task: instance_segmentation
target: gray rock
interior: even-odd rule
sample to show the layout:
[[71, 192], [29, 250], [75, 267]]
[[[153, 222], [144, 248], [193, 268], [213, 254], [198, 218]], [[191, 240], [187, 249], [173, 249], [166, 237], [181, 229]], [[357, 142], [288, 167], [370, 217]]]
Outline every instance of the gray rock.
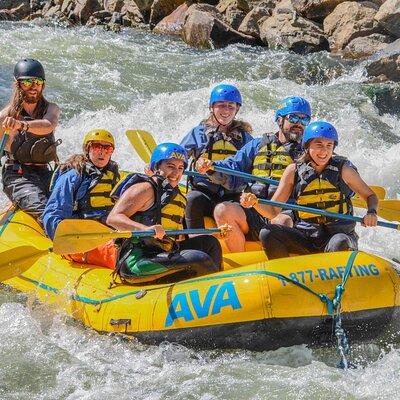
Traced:
[[112, 13], [115, 12], [120, 12], [122, 8], [124, 5], [124, 0], [104, 0], [103, 6], [105, 10], [106, 10]]
[[237, 31], [241, 23], [250, 9], [246, 0], [221, 0], [218, 4], [216, 8], [221, 13], [223, 17], [223, 21]]
[[165, 17], [169, 15], [176, 9], [186, 1], [184, 0], [154, 0], [154, 1], [151, 7], [150, 20], [150, 28], [152, 28]]
[[256, 38], [260, 38], [259, 24], [262, 18], [269, 18], [272, 14], [273, 8], [268, 6], [266, 1], [265, 3], [260, 3], [260, 5], [256, 6], [246, 15], [238, 29], [238, 31], [243, 33], [247, 35], [250, 35]]
[[139, 8], [134, 0], [125, 0], [124, 5], [121, 10], [121, 14], [123, 15], [123, 22], [124, 26], [136, 26], [136, 25], [144, 23], [145, 19]]
[[292, 0], [292, 3], [295, 10], [302, 16], [309, 19], [321, 21], [334, 10], [336, 6], [347, 0]]
[[188, 6], [186, 2], [185, 2], [171, 13], [171, 14], [162, 19], [155, 27], [153, 31], [156, 33], [171, 35], [175, 35], [179, 36], [181, 35], [185, 17]]
[[330, 48], [332, 52], [339, 52], [344, 49], [346, 45], [350, 43], [354, 39], [359, 37], [368, 36], [374, 33], [383, 33], [383, 29], [379, 26], [378, 22], [374, 19], [376, 12], [376, 5], [370, 2], [366, 2], [360, 3], [347, 1], [338, 5], [331, 14], [326, 17], [323, 24], [325, 34], [329, 37]]
[[390, 80], [394, 82], [400, 82], [400, 39], [397, 39], [396, 41], [386, 46], [384, 50], [371, 57], [371, 61], [367, 64], [366, 68], [368, 75], [376, 81], [385, 81]]
[[368, 57], [375, 53], [384, 49], [392, 41], [392, 37], [387, 35], [379, 34], [374, 34], [364, 37], [359, 37], [353, 40], [344, 48], [343, 52], [343, 56], [347, 58], [363, 58]]
[[375, 20], [381, 25], [389, 32], [399, 38], [400, 38], [400, 0], [386, 0], [379, 9], [375, 16]]
[[271, 48], [284, 48], [302, 54], [306, 54], [323, 50], [327, 50], [329, 46], [327, 39], [320, 27], [314, 22], [307, 20], [302, 17], [298, 17], [285, 13], [275, 14], [264, 21], [260, 27], [260, 34], [261, 40]]
[[188, 44], [194, 47], [207, 49], [212, 48], [220, 48], [235, 43], [242, 43], [252, 45], [258, 44], [255, 38], [241, 33], [233, 29], [222, 21], [222, 16], [214, 7], [204, 4], [194, 4], [187, 10], [182, 31], [182, 39]]
[[103, 9], [103, 5], [101, 1], [102, 0], [76, 0], [76, 4], [74, 8], [72, 13], [77, 21], [79, 21], [83, 24], [85, 24], [89, 19], [89, 18], [94, 12], [99, 11]]
[[395, 114], [400, 114], [400, 84], [395, 84], [371, 84], [363, 85], [363, 92], [371, 99], [373, 103], [377, 108], [380, 115], [387, 113], [397, 115]]

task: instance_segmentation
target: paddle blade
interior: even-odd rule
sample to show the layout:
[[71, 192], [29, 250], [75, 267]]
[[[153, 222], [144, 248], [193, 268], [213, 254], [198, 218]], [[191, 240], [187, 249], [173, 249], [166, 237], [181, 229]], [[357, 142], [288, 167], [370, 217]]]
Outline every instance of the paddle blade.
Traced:
[[[379, 204], [377, 209], [377, 213], [379, 217], [383, 218], [389, 221], [400, 221], [400, 200], [379, 200]], [[356, 207], [367, 208], [367, 204], [363, 199], [354, 197], [352, 200], [353, 205]]]
[[138, 154], [143, 161], [148, 164], [150, 161], [151, 155], [157, 144], [156, 143], [153, 137], [149, 132], [141, 130], [127, 130], [126, 135], [131, 144]]
[[18, 276], [30, 268], [37, 260], [39, 258], [45, 254], [47, 250], [38, 249], [32, 246], [20, 246], [0, 253], [0, 282], [10, 279], [14, 277]]
[[96, 221], [90, 220], [67, 219], [62, 221], [61, 221], [56, 230], [56, 231], [53, 243], [53, 251], [58, 254], [70, 254], [86, 252], [95, 248], [105, 243], [109, 240], [117, 238], [128, 238], [132, 236], [131, 232], [127, 231], [115, 231], [108, 227]]

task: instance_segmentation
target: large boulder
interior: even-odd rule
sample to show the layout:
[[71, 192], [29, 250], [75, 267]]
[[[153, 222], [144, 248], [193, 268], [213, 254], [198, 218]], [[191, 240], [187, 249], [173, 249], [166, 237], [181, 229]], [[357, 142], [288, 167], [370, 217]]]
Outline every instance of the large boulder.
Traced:
[[[148, 21], [150, 17], [151, 10], [151, 6], [152, 6], [154, 0], [135, 0], [135, 2], [141, 14], [142, 14], [146, 21]], [[130, 1], [132, 0], [127, 0]]]
[[384, 49], [392, 40], [391, 36], [376, 33], [369, 36], [363, 37], [359, 37], [354, 39], [344, 48], [343, 52], [343, 56], [347, 58], [363, 58], [368, 57]]
[[94, 12], [99, 11], [103, 9], [103, 5], [101, 0], [76, 0], [76, 4], [72, 12], [72, 15], [75, 20], [81, 22], [82, 24], [86, 24], [90, 17]]
[[259, 26], [263, 19], [265, 19], [271, 16], [275, 4], [271, 1], [265, 1], [261, 2], [250, 11], [245, 17], [239, 27], [238, 31], [251, 36], [258, 38], [260, 37], [260, 33]]
[[223, 21], [233, 28], [233, 29], [237, 30], [242, 22], [246, 15], [250, 10], [249, 6], [246, 0], [221, 0], [218, 4], [216, 8], [223, 16]]
[[386, 0], [381, 6], [375, 16], [375, 20], [381, 25], [389, 32], [395, 36], [400, 38], [400, 0]]
[[151, 7], [150, 20], [150, 28], [152, 28], [165, 17], [172, 13], [173, 11], [185, 2], [185, 0], [154, 0], [154, 1]]
[[293, 7], [300, 15], [306, 18], [314, 20], [321, 21], [334, 10], [336, 6], [347, 0], [292, 0]]
[[145, 19], [138, 6], [134, 0], [125, 0], [124, 5], [121, 10], [122, 17], [124, 26], [135, 26], [144, 23]]
[[400, 83], [394, 84], [395, 83], [384, 84], [380, 83], [378, 84], [371, 84], [363, 85], [363, 90], [366, 95], [371, 98], [372, 102], [377, 108], [380, 115], [387, 113], [394, 114], [400, 114]]
[[2, 0], [0, 2], [0, 20], [19, 20], [29, 16], [31, 11], [30, 4], [30, 0], [4, 0], [4, 5]]
[[64, 15], [69, 15], [74, 6], [74, 0], [63, 0], [61, 7], [61, 13], [66, 14]]
[[302, 54], [306, 54], [329, 49], [328, 41], [319, 25], [302, 17], [286, 13], [274, 14], [274, 15], [266, 19], [260, 26], [260, 34], [261, 40], [271, 48], [284, 48]]
[[323, 25], [325, 34], [328, 34], [330, 46], [332, 52], [339, 52], [344, 49], [347, 44], [354, 39], [358, 37], [368, 36], [374, 33], [382, 33], [382, 29], [374, 18], [377, 11], [377, 7], [374, 3], [368, 2], [359, 3], [350, 1], [346, 1], [338, 5], [332, 13], [325, 18]]
[[228, 25], [222, 21], [222, 16], [213, 6], [205, 4], [193, 4], [187, 10], [182, 31], [182, 39], [188, 44], [195, 47], [207, 49], [224, 47], [230, 44], [237, 43], [242, 43], [252, 45], [258, 44], [255, 38], [241, 33], [233, 29]]
[[116, 12], [120, 12], [122, 8], [124, 5], [124, 0], [104, 0], [104, 2], [103, 4], [104, 10], [108, 11], [111, 13]]
[[181, 5], [169, 15], [162, 19], [154, 28], [153, 32], [163, 34], [172, 35], [176, 35], [180, 36], [182, 32], [183, 25], [186, 13], [189, 7], [186, 2]]
[[367, 72], [370, 77], [377, 81], [385, 81], [389, 80], [395, 82], [400, 82], [400, 39], [397, 39], [396, 41], [388, 45], [384, 50], [372, 57], [370, 63], [366, 67]]

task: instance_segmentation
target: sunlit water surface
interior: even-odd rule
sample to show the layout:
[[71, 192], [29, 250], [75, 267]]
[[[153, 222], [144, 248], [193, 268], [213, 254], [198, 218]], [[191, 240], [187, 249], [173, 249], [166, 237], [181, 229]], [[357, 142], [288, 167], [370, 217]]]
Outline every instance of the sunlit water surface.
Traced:
[[[73, 152], [79, 152], [83, 134], [92, 128], [101, 127], [112, 131], [118, 140], [114, 157], [123, 169], [141, 171], [143, 164], [132, 149], [124, 134], [127, 129], [137, 128], [151, 131], [158, 141], [176, 141], [207, 115], [207, 98], [213, 85], [221, 81], [237, 84], [245, 98], [239, 117], [252, 123], [255, 135], [276, 130], [273, 115], [279, 100], [290, 94], [302, 95], [310, 100], [316, 117], [331, 120], [340, 132], [339, 153], [349, 157], [369, 183], [385, 186], [389, 197], [396, 198], [400, 192], [400, 119], [390, 115], [381, 116], [363, 90], [364, 69], [362, 64], [333, 58], [326, 53], [304, 56], [237, 45], [221, 50], [203, 52], [188, 47], [175, 39], [127, 30], [118, 35], [98, 29], [83, 28], [70, 30], [55, 26], [0, 23], [0, 103], [3, 107], [9, 99], [13, 64], [20, 58], [30, 57], [42, 60], [47, 72], [46, 96], [59, 104], [63, 113], [56, 135], [64, 141], [59, 150], [61, 160]], [[400, 399], [400, 348], [387, 337], [385, 341], [352, 346], [352, 359], [360, 368], [345, 372], [334, 367], [338, 359], [334, 349], [311, 349], [301, 346], [260, 353], [241, 351], [195, 351], [168, 342], [155, 347], [95, 333], [66, 318], [58, 311], [37, 304], [31, 299], [3, 288], [0, 293], [0, 399], [277, 399]], [[360, 248], [400, 259], [399, 232], [382, 229], [359, 229]], [[0, 193], [0, 206], [6, 206], [6, 197]]]

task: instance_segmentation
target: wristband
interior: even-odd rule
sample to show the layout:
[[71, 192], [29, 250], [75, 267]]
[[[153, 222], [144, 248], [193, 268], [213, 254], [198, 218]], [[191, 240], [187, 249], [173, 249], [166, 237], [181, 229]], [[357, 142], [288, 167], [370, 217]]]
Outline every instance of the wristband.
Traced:
[[367, 214], [375, 214], [376, 215], [377, 214], [377, 210], [372, 208], [367, 210]]

